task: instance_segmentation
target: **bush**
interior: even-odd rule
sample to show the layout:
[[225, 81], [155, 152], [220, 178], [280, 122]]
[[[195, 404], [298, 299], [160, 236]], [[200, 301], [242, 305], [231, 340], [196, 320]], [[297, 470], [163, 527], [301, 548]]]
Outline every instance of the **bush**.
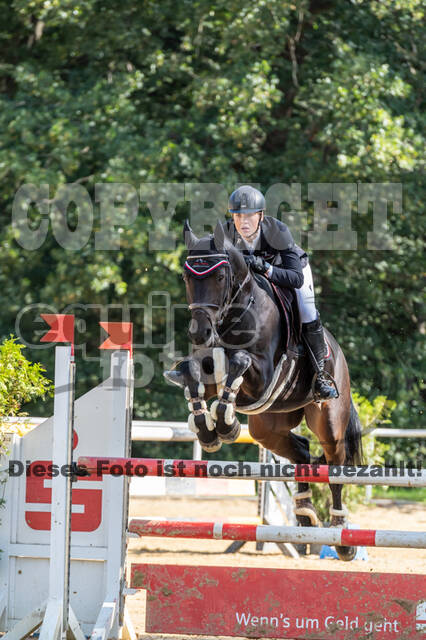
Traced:
[[17, 343], [17, 339], [12, 336], [0, 346], [0, 451], [3, 446], [5, 433], [10, 430], [10, 425], [5, 422], [5, 418], [24, 416], [28, 414], [21, 412], [22, 405], [38, 398], [42, 398], [53, 393], [53, 383], [43, 376], [45, 370], [40, 364], [29, 362], [22, 353], [25, 347]]

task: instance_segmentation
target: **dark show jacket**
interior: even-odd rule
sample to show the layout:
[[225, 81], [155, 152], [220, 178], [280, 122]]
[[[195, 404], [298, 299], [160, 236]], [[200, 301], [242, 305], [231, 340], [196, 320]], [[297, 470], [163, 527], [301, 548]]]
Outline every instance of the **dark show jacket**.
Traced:
[[252, 254], [262, 257], [273, 266], [273, 272], [268, 279], [279, 287], [295, 289], [302, 287], [304, 281], [303, 268], [306, 264], [307, 258], [305, 251], [296, 245], [288, 228], [285, 224], [275, 218], [265, 216], [260, 226], [260, 247], [258, 239], [253, 252], [249, 250], [241, 237], [238, 233], [232, 220], [227, 220], [223, 225], [225, 234], [234, 246], [241, 250], [243, 254], [248, 255]]

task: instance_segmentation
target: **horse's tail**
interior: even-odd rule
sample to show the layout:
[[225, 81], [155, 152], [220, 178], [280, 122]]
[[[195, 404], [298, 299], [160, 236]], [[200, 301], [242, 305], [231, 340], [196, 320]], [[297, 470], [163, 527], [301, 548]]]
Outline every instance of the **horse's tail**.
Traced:
[[350, 418], [346, 429], [345, 436], [346, 460], [346, 464], [353, 465], [358, 465], [362, 464], [363, 460], [362, 435], [362, 429], [360, 420], [351, 396]]

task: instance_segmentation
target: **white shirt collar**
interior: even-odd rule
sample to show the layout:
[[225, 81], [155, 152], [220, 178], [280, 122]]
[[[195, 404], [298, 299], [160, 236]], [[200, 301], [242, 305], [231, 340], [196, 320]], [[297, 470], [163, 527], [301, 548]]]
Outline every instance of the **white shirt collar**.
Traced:
[[240, 235], [239, 236], [237, 243], [238, 248], [245, 250], [247, 250], [252, 252], [256, 250], [256, 249], [260, 249], [260, 229], [258, 229], [257, 233], [252, 237], [250, 241], [247, 240]]

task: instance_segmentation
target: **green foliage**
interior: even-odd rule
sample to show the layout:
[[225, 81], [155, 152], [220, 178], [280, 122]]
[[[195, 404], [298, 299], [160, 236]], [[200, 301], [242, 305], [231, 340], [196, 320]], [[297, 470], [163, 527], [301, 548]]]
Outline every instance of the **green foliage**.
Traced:
[[52, 383], [42, 375], [45, 370], [40, 364], [29, 362], [22, 353], [25, 347], [17, 343], [16, 338], [10, 337], [0, 346], [0, 442], [5, 428], [1, 420], [7, 417], [13, 417], [27, 415], [21, 412], [22, 405], [38, 398], [44, 398], [47, 394], [52, 392]]
[[400, 501], [410, 501], [422, 503], [422, 502], [426, 503], [426, 494], [423, 488], [409, 487], [411, 488], [397, 487], [390, 487], [374, 486], [372, 495], [374, 499], [379, 499], [383, 498], [387, 500]]
[[386, 455], [390, 447], [389, 440], [386, 444], [372, 434], [374, 429], [391, 423], [390, 417], [396, 406], [395, 402], [381, 395], [374, 398], [371, 402], [366, 398], [357, 393], [353, 393], [353, 400], [359, 416], [362, 427], [363, 435], [362, 441], [365, 464], [375, 464], [384, 465], [386, 461]]
[[[101, 311], [112, 321], [129, 315], [135, 325], [136, 353], [153, 360], [154, 379], [136, 391], [135, 414], [141, 418], [186, 419], [186, 404], [179, 390], [166, 386], [161, 375], [173, 346], [165, 343], [167, 312], [151, 310], [151, 291], [168, 291], [170, 305], [183, 303], [184, 291], [179, 276], [183, 253], [180, 228], [189, 206], [179, 204], [171, 227], [178, 239], [175, 251], [154, 251], [147, 242], [154, 223], [144, 202], [133, 220], [121, 210], [119, 251], [95, 250], [94, 233], [83, 248], [65, 251], [51, 232], [38, 251], [22, 250], [10, 221], [15, 192], [23, 183], [50, 184], [45, 204], [49, 207], [62, 184], [75, 183], [87, 189], [94, 205], [94, 231], [100, 229], [100, 212], [95, 200], [95, 183], [129, 183], [138, 194], [140, 183], [220, 182], [230, 191], [236, 182], [257, 182], [266, 190], [272, 183], [302, 182], [301, 210], [308, 213], [301, 241], [309, 251], [309, 232], [313, 214], [306, 183], [402, 183], [403, 210], [389, 210], [390, 250], [370, 250], [365, 238], [372, 225], [371, 213], [352, 212], [352, 225], [359, 241], [356, 250], [315, 250], [311, 256], [318, 304], [325, 322], [339, 340], [349, 362], [353, 386], [370, 401], [379, 394], [397, 402], [391, 421], [397, 427], [422, 427], [423, 416], [425, 333], [421, 318], [422, 211], [425, 194], [421, 174], [424, 152], [422, 89], [425, 71], [421, 54], [424, 35], [424, 6], [418, 1], [333, 0], [317, 2], [278, 0], [216, 0], [144, 2], [100, 0], [0, 0], [0, 177], [0, 284], [3, 300], [0, 310], [0, 336], [7, 337], [24, 307], [35, 304], [75, 313], [86, 323], [84, 360], [79, 367], [79, 386], [88, 388], [98, 373], [96, 324]], [[186, 354], [188, 313], [180, 310], [175, 319], [176, 349]], [[29, 343], [37, 341], [38, 324], [26, 313], [19, 322], [19, 332]], [[418, 445], [402, 440], [391, 455], [414, 455]], [[294, 229], [296, 216], [284, 202], [278, 213]], [[44, 367], [52, 367], [52, 351], [42, 354]], [[71, 229], [79, 222], [71, 209], [67, 214]], [[35, 228], [40, 224], [40, 211], [30, 213]], [[131, 307], [143, 303], [145, 310]]]

